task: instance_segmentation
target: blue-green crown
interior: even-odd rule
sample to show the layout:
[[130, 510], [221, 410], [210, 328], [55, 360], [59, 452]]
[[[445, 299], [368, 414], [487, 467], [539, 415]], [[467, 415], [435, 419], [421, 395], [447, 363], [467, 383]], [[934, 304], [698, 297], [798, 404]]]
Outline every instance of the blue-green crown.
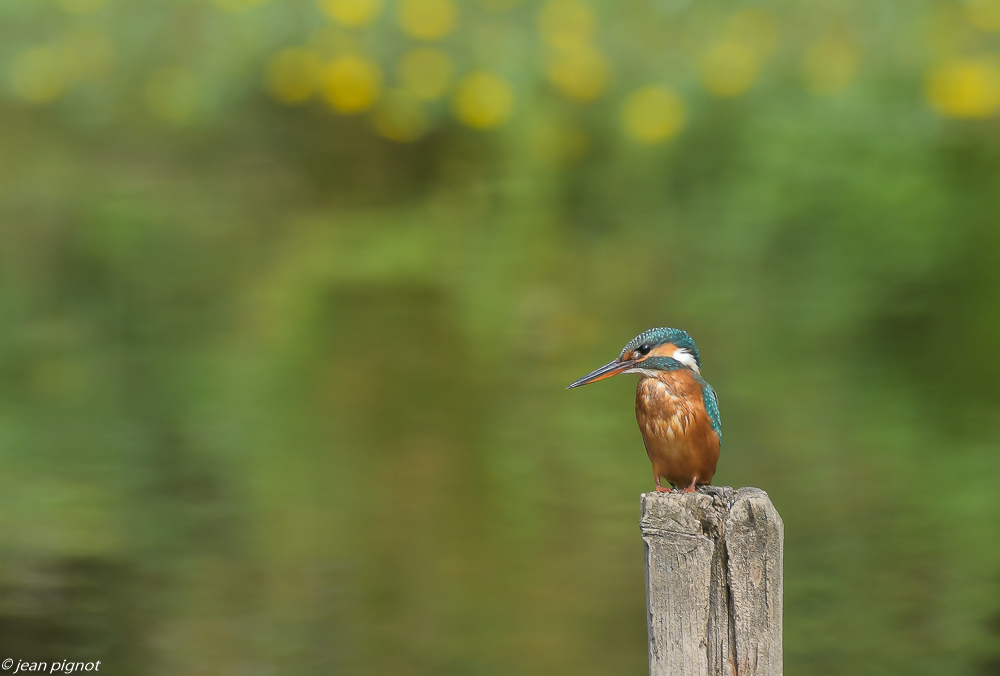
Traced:
[[646, 343], [654, 348], [665, 343], [672, 343], [679, 348], [683, 348], [690, 352], [694, 357], [699, 369], [701, 368], [700, 356], [694, 341], [686, 331], [679, 329], [678, 328], [655, 328], [645, 331], [634, 338], [623, 348], [620, 357], [630, 350], [634, 350]]

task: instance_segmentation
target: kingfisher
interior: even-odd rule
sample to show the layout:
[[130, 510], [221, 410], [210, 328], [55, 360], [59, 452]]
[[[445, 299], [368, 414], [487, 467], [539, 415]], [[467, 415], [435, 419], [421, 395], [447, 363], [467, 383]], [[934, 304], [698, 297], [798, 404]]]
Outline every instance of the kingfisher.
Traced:
[[578, 387], [622, 373], [639, 374], [636, 395], [636, 417], [648, 456], [651, 461], [657, 492], [670, 492], [671, 488], [661, 486], [661, 478], [685, 492], [693, 492], [697, 486], [710, 484], [716, 471], [721, 443], [721, 422], [716, 391], [701, 377], [701, 359], [695, 343], [687, 332], [677, 328], [653, 328], [641, 333], [626, 344], [618, 358], [569, 385], [567, 389]]

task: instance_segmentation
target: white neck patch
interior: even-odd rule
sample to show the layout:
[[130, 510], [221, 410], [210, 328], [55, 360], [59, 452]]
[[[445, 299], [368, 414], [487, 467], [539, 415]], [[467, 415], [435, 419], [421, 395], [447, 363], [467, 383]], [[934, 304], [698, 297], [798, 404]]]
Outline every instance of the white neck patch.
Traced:
[[684, 348], [679, 348], [670, 356], [675, 360], [688, 367], [700, 374], [700, 369], [694, 356], [691, 352]]

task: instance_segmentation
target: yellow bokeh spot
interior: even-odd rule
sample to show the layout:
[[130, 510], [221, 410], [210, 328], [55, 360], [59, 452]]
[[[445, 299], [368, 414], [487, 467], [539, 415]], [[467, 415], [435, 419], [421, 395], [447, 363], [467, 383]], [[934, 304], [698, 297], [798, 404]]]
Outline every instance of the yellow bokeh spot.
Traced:
[[60, 0], [60, 4], [65, 11], [78, 14], [91, 14], [96, 12], [106, 4], [106, 0]]
[[1000, 31], [1000, 0], [965, 0], [964, 5], [964, 13], [968, 22], [978, 29], [986, 31]]
[[400, 59], [397, 72], [400, 82], [415, 97], [426, 100], [435, 100], [441, 98], [446, 92], [455, 69], [453, 60], [446, 52], [433, 48], [415, 48], [404, 53]]
[[277, 101], [287, 104], [300, 104], [308, 101], [317, 91], [322, 64], [318, 55], [311, 50], [300, 48], [288, 48], [280, 51], [273, 56], [266, 69], [265, 82], [268, 93]]
[[95, 80], [108, 75], [112, 68], [114, 59], [113, 45], [109, 36], [98, 28], [81, 28], [67, 36], [60, 47], [60, 55], [71, 79], [81, 81]]
[[66, 84], [66, 74], [63, 61], [57, 50], [50, 47], [38, 47], [22, 51], [13, 59], [9, 73], [12, 89], [18, 97], [28, 102], [37, 104], [50, 102], [58, 97], [63, 91]]
[[810, 46], [806, 52], [802, 67], [802, 72], [807, 88], [812, 92], [819, 95], [834, 95], [844, 90], [851, 82], [857, 73], [861, 58], [860, 52], [853, 43], [837, 38], [824, 38]]
[[444, 37], [453, 30], [457, 17], [457, 11], [454, 0], [400, 0], [398, 8], [398, 21], [404, 33], [410, 37], [422, 40], [437, 40]]
[[545, 43], [551, 47], [559, 49], [568, 49], [580, 47], [586, 45], [592, 36], [596, 28], [596, 19], [592, 10], [585, 4], [579, 0], [549, 0], [541, 9], [539, 15], [539, 29]]
[[172, 122], [179, 123], [188, 119], [197, 108], [199, 96], [197, 81], [191, 73], [183, 69], [170, 67], [159, 70], [151, 77], [146, 86], [145, 93], [147, 103], [153, 112], [162, 119]]
[[944, 63], [932, 69], [928, 74], [925, 85], [925, 94], [933, 108], [943, 116], [957, 118], [989, 118], [1000, 112], [1000, 67], [994, 60], [980, 59], [960, 59]]
[[453, 110], [458, 120], [468, 126], [478, 129], [490, 129], [503, 124], [510, 116], [513, 106], [513, 94], [509, 85], [501, 78], [488, 72], [478, 71], [467, 75], [459, 84], [453, 103]]
[[659, 86], [646, 86], [632, 93], [625, 102], [622, 115], [622, 121], [625, 132], [639, 142], [646, 144], [657, 144], [675, 136], [683, 126], [685, 116], [684, 105], [679, 96], [669, 89]]
[[378, 98], [382, 81], [382, 73], [377, 64], [370, 60], [358, 55], [348, 54], [333, 60], [322, 73], [321, 91], [328, 104], [336, 111], [343, 114], [356, 114], [371, 108]]
[[701, 64], [701, 75], [706, 88], [713, 94], [723, 97], [735, 97], [747, 91], [755, 82], [758, 74], [760, 62], [758, 54], [754, 49], [741, 42], [724, 41], [715, 44], [703, 57]]
[[382, 0], [319, 0], [320, 7], [329, 18], [344, 26], [355, 27], [371, 24], [380, 14], [382, 7]]
[[548, 79], [557, 90], [568, 97], [582, 101], [588, 101], [597, 98], [605, 89], [608, 79], [608, 66], [604, 55], [594, 47], [583, 46], [555, 52], [550, 58], [547, 70]]
[[424, 136], [429, 126], [428, 118], [422, 104], [408, 92], [402, 91], [393, 91], [387, 93], [380, 101], [373, 114], [373, 122], [376, 132], [381, 136], [387, 139], [403, 143], [414, 142]]

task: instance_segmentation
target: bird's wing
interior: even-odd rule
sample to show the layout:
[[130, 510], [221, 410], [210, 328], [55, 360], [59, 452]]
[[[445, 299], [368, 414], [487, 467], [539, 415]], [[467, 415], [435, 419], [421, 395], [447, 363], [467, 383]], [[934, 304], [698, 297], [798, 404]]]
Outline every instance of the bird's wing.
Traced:
[[703, 381], [702, 390], [704, 405], [707, 412], [710, 418], [712, 428], [721, 439], [722, 435], [721, 426], [721, 419], [719, 409], [717, 396], [713, 388], [708, 383]]

